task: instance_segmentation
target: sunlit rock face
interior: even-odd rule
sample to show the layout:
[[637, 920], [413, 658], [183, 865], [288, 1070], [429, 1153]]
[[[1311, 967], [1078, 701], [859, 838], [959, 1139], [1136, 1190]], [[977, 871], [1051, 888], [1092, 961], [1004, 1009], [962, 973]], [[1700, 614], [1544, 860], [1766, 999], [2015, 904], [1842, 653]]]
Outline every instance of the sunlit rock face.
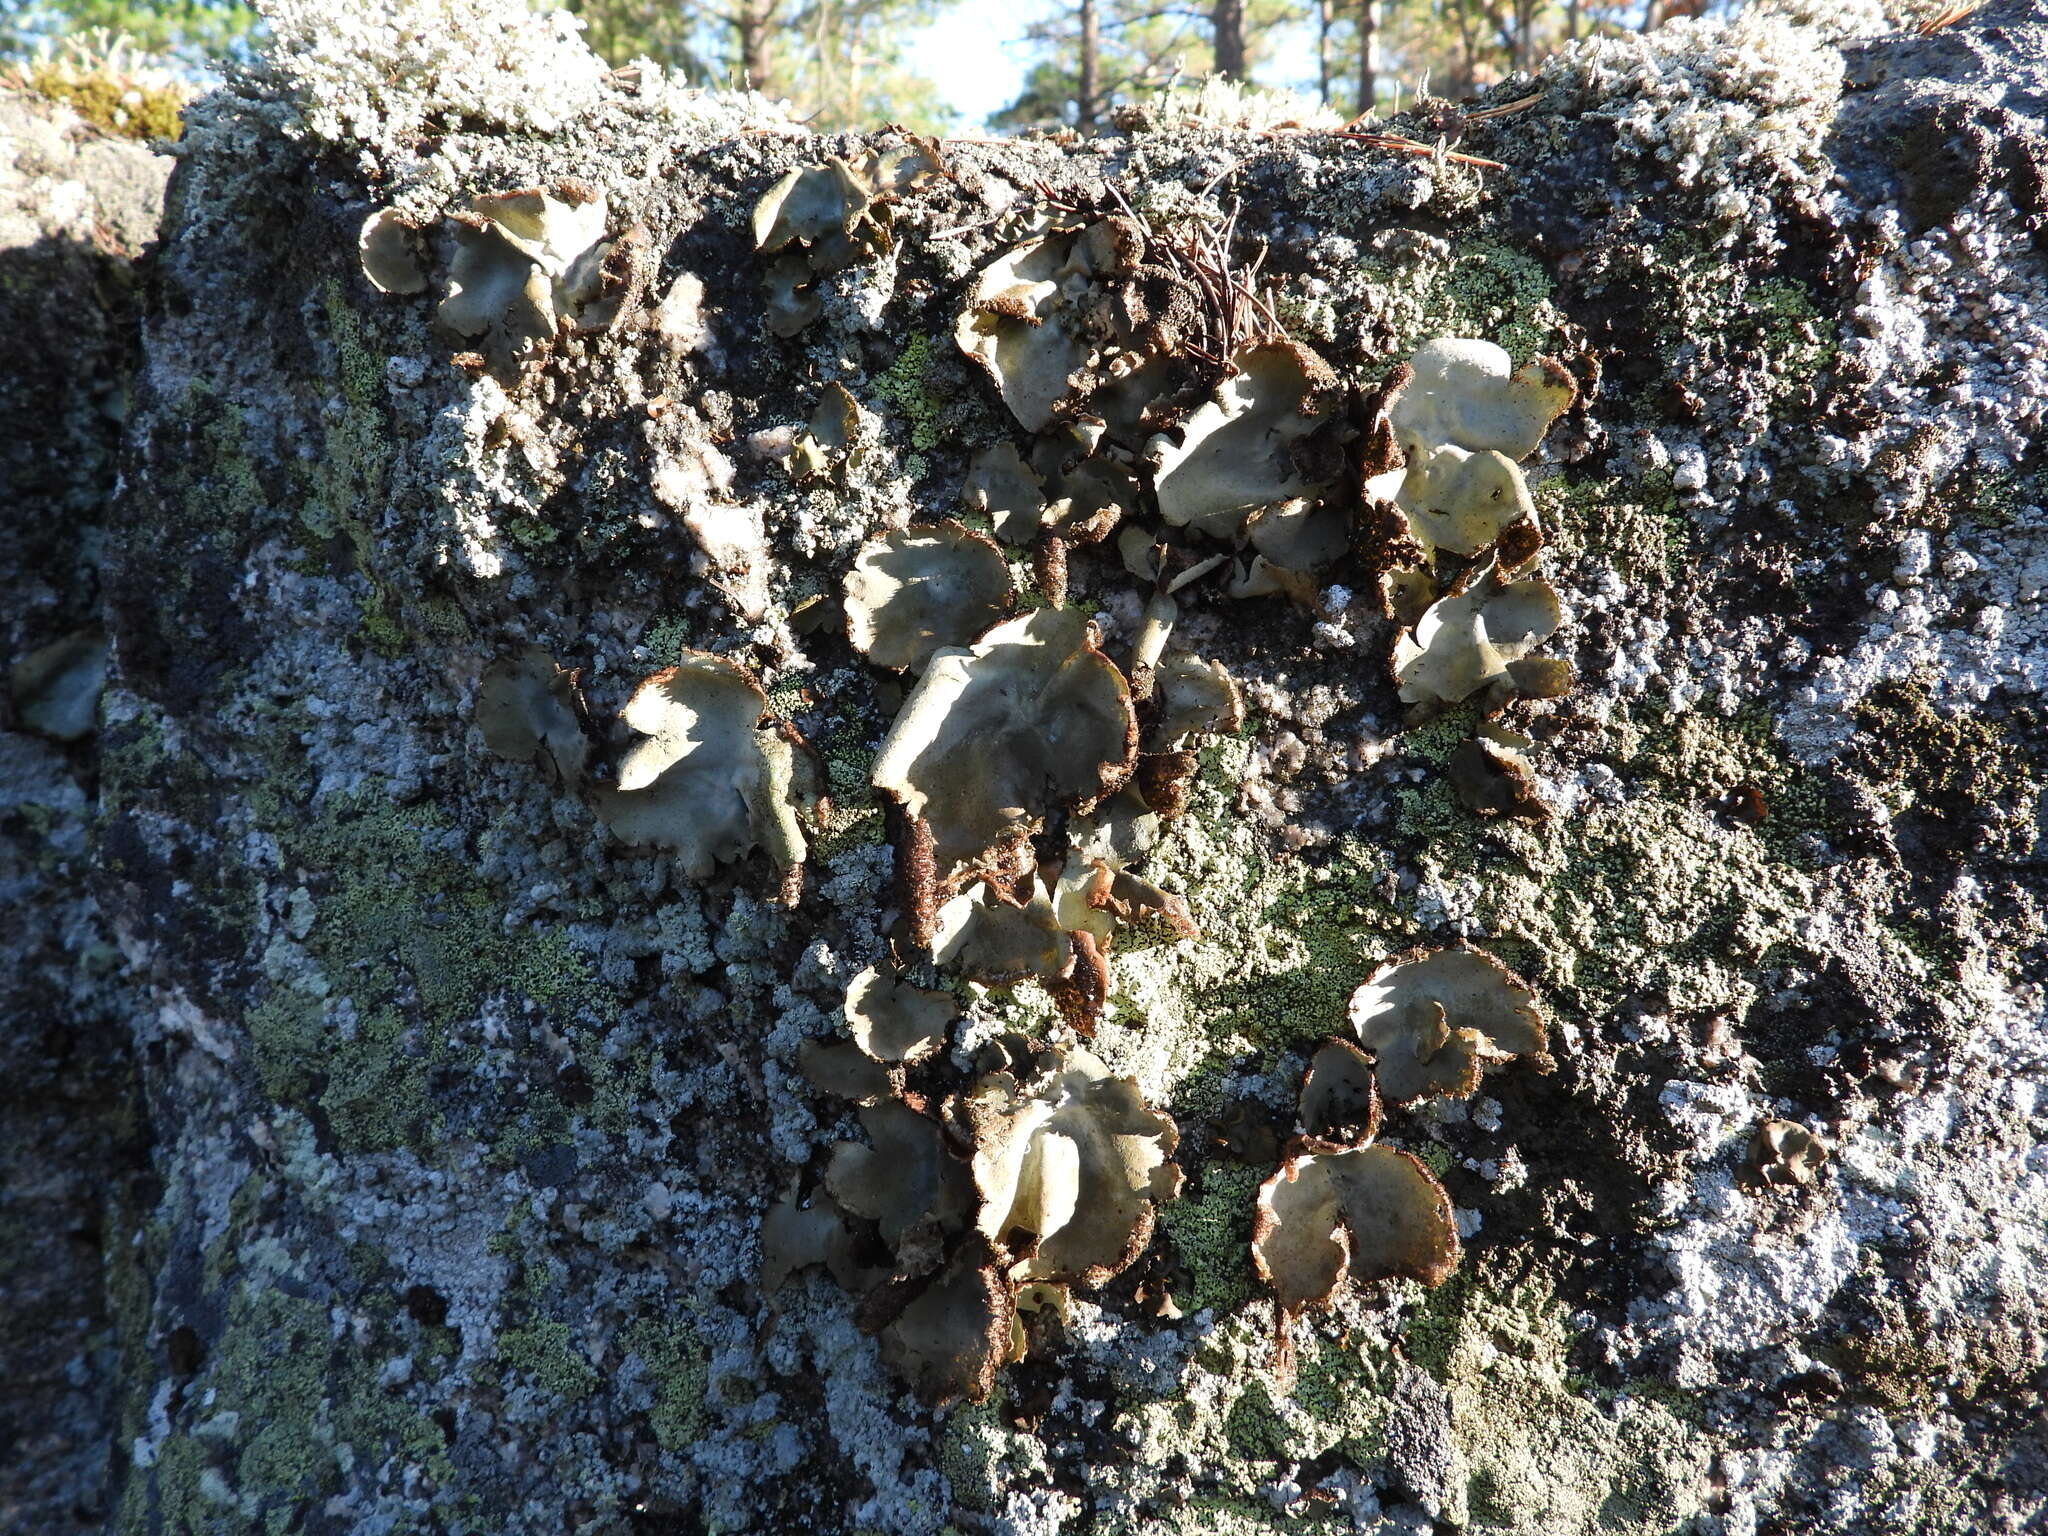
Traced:
[[1466, 109], [1442, 102], [1341, 137], [1304, 109], [1216, 88], [1135, 111], [1096, 143], [817, 138], [764, 102], [599, 64], [565, 21], [492, 0], [377, 6], [279, 3], [270, 59], [192, 109], [126, 402], [120, 481], [80, 582], [30, 583], [1, 722], [20, 1013], [124, 1036], [144, 1090], [109, 1136], [124, 1201], [80, 1242], [105, 1280], [101, 1504], [122, 1529], [1124, 1531], [2024, 1530], [2042, 1519], [2044, 977], [2038, 923], [2048, 282], [2039, 248], [2044, 20], [2010, 0], [1933, 31], [1865, 41], [1774, 11], [1582, 43]]

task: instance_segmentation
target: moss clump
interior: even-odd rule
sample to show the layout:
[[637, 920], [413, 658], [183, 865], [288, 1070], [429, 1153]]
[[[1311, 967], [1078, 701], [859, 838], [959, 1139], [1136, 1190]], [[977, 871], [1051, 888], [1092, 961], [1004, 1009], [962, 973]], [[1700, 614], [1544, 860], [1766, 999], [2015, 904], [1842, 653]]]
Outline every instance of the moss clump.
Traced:
[[687, 614], [677, 612], [663, 615], [650, 624], [639, 641], [653, 662], [664, 666], [675, 664], [686, 650], [693, 648], [694, 623]]
[[178, 139], [182, 133], [182, 114], [193, 95], [191, 88], [164, 72], [128, 68], [117, 47], [106, 58], [81, 51], [66, 57], [46, 55], [13, 72], [10, 82], [69, 108], [87, 123], [109, 134], [145, 142]]
[[1832, 325], [1807, 286], [1793, 277], [1771, 273], [1750, 280], [1725, 252], [1694, 230], [1684, 230], [1638, 252], [1624, 279], [1632, 302], [1652, 318], [1653, 355], [1659, 364], [1637, 405], [1646, 419], [1662, 415], [1665, 380], [1698, 381], [1735, 375], [1760, 380], [1766, 401], [1775, 411], [1811, 402], [1840, 353]]

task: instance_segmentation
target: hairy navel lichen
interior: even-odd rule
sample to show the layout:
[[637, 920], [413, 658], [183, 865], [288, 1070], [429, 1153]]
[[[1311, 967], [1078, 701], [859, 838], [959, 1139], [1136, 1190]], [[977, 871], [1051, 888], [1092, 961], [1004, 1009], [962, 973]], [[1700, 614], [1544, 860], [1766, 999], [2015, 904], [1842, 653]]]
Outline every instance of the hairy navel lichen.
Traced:
[[922, 672], [935, 650], [968, 646], [1006, 614], [1011, 604], [1012, 584], [1008, 565], [994, 542], [953, 522], [894, 531], [863, 544], [846, 579], [844, 600], [851, 642], [876, 665]]
[[762, 724], [767, 699], [757, 683], [740, 667], [722, 657], [698, 652], [643, 681], [621, 713], [624, 723], [643, 738], [621, 759], [616, 785], [597, 790], [599, 813], [623, 841], [673, 849], [687, 874], [701, 880], [720, 862], [732, 862], [759, 846], [784, 873], [801, 867], [808, 849], [797, 811], [806, 801], [798, 755], [805, 750], [785, 726]]
[[1086, 807], [1118, 787], [1134, 766], [1137, 729], [1127, 683], [1102, 652], [1093, 622], [1073, 609], [1043, 609], [996, 626], [971, 648], [938, 650], [885, 739], [872, 771], [873, 782], [930, 829], [941, 872], [981, 856], [1005, 838], [1028, 832], [1053, 807]]
[[1547, 1027], [1527, 987], [1491, 957], [1476, 949], [1459, 948], [1405, 956], [1379, 969], [1352, 997], [1348, 1016], [1362, 1044], [1374, 1053], [1380, 1083], [1397, 1103], [1433, 1095], [1464, 1097], [1475, 1091], [1485, 1066], [1519, 1057], [1531, 1058], [1538, 1070], [1548, 1070]]

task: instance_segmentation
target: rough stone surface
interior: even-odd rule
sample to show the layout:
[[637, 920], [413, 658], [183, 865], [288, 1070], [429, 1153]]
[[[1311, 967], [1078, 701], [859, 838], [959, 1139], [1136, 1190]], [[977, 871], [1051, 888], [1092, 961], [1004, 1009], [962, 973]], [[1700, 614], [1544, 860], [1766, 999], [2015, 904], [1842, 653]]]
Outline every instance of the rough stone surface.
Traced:
[[[146, 1092], [148, 1167], [99, 1243], [120, 1365], [111, 1452], [51, 1479], [111, 1491], [122, 1532], [857, 1532], [2023, 1532], [2048, 1520], [2048, 1167], [2041, 844], [2048, 674], [2048, 270], [2043, 263], [2048, 4], [1999, 0], [1937, 34], [1847, 42], [1769, 14], [1581, 45], [1488, 98], [1532, 107], [1480, 120], [1432, 103], [1394, 126], [1455, 156], [1170, 112], [1100, 142], [960, 143], [893, 207], [883, 249], [816, 282], [821, 316], [788, 341], [770, 334], [751, 206], [790, 166], [895, 142], [811, 139], [761, 103], [595, 69], [573, 37], [506, 0], [436, 0], [401, 25], [369, 5], [282, 5], [277, 57], [193, 108], [156, 267], [103, 607], [116, 649], [97, 737], [25, 791], [8, 827], [51, 967], [117, 973], [21, 1005], [90, 1041], [117, 996]], [[958, 514], [970, 459], [1015, 426], [951, 339], [967, 280], [1047, 202], [1102, 210], [1111, 185], [1156, 232], [1235, 218], [1286, 329], [1351, 386], [1371, 386], [1431, 336], [1477, 335], [1598, 377], [1529, 467], [1578, 686], [1521, 712], [1546, 821], [1489, 821], [1462, 809], [1444, 772], [1470, 711], [1406, 722], [1364, 576], [1339, 565], [1312, 606], [1188, 587], [1176, 635], [1242, 684], [1248, 724], [1215, 744], [1145, 876], [1185, 896], [1201, 938], [1118, 948], [1095, 1052], [1177, 1120], [1187, 1185], [1138, 1265], [1046, 1326], [986, 1404], [927, 1410], [887, 1374], [846, 1293], [819, 1271], [762, 1294], [757, 1223], [856, 1126], [796, 1070], [804, 1041], [831, 1035], [900, 898], [868, 768], [903, 690], [815, 618], [872, 532]], [[1303, 1065], [1362, 980], [1398, 951], [1465, 938], [1512, 965], [1552, 1020], [1554, 1073], [1503, 1068], [1473, 1098], [1390, 1113], [1382, 1136], [1428, 1161], [1458, 1208], [1465, 1263], [1441, 1289], [1381, 1285], [1294, 1324], [1289, 1369], [1246, 1251], [1261, 1163], [1234, 1160], [1248, 1125], [1284, 1136]], [[487, 751], [475, 715], [485, 670], [536, 645], [581, 674], [600, 768], [627, 744], [612, 722], [636, 682], [691, 648], [739, 659], [821, 754], [832, 800], [793, 908], [760, 857], [690, 880], [666, 854], [620, 846], [559, 774]], [[363, 219], [386, 206], [427, 230], [475, 195], [569, 183], [603, 196], [632, 281], [620, 319], [520, 371], [464, 358], [431, 325], [438, 294], [379, 294], [357, 265]], [[933, 1081], [956, 1088], [996, 1033], [1063, 1029], [1044, 994], [956, 985], [964, 1017]], [[1111, 548], [1070, 552], [1066, 585], [1126, 655], [1143, 601]], [[1807, 1185], [1760, 1186], [1745, 1161], [1766, 1118], [1810, 1128], [1833, 1153]], [[794, 478], [788, 451], [833, 382], [859, 405], [830, 472]], [[118, 965], [72, 885], [91, 817], [94, 897], [118, 940]], [[92, 1071], [36, 1068], [93, 1105]], [[38, 863], [45, 822], [80, 850]]]
[[[0, 1422], [0, 1529], [58, 1533], [104, 1529], [115, 1492], [119, 1384], [142, 1366], [114, 1315], [144, 1294], [125, 1246], [153, 1203], [143, 1108], [130, 1042], [139, 997], [91, 892], [90, 857], [98, 772], [90, 742], [54, 742], [30, 729], [13, 686], [0, 685], [0, 1069]], [[169, 162], [138, 144], [99, 134], [64, 107], [0, 89], [0, 326], [9, 354], [0, 383], [0, 651], [9, 665], [70, 641], [89, 653], [99, 644], [100, 578], [129, 378], [139, 353], [136, 259], [155, 238]]]

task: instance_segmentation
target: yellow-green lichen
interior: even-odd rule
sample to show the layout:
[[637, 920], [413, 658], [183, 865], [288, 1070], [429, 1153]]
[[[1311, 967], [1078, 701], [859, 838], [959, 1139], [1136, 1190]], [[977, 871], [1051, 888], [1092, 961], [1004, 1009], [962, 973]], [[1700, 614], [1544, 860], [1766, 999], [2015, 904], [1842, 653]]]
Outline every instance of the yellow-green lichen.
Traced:
[[1667, 476], [1646, 477], [1637, 483], [1618, 479], [1580, 480], [1558, 474], [1531, 486], [1552, 560], [1564, 566], [1583, 559], [1604, 563], [1632, 587], [1666, 587], [1686, 564], [1696, 536], [1693, 524], [1678, 511]]
[[271, 1532], [294, 1528], [307, 1507], [340, 1490], [345, 1473], [359, 1462], [414, 1468], [434, 1481], [451, 1475], [443, 1431], [381, 1385], [381, 1359], [331, 1320], [326, 1304], [274, 1288], [266, 1279], [240, 1284], [228, 1299], [223, 1327], [187, 1400], [200, 1405], [189, 1430], [176, 1431], [159, 1449], [154, 1467], [134, 1481], [118, 1524], [124, 1533], [148, 1530], [148, 1494], [155, 1492], [162, 1530], [170, 1536], [218, 1536], [231, 1532]]
[[707, 1398], [710, 1389], [709, 1354], [699, 1334], [685, 1321], [664, 1323], [650, 1320], [635, 1323], [621, 1336], [625, 1348], [641, 1358], [651, 1384], [654, 1399], [649, 1418], [651, 1430], [663, 1451], [686, 1451], [709, 1427], [711, 1419]]
[[[493, 994], [525, 998], [566, 1033], [581, 1019], [606, 1017], [614, 1001], [565, 931], [549, 927], [506, 932], [495, 895], [476, 881], [455, 831], [431, 809], [399, 807], [373, 786], [325, 799], [309, 819], [294, 798], [259, 794], [257, 815], [295, 864], [309, 871], [315, 889], [302, 944], [315, 972], [289, 972], [245, 1014], [260, 1082], [282, 1104], [314, 1095], [344, 1147], [383, 1148], [420, 1141], [435, 1127], [431, 1075], [459, 1061], [446, 1026], [475, 1013]], [[325, 1000], [344, 995], [354, 1003], [353, 1020], [337, 1020]]]
[[875, 390], [908, 425], [911, 448], [918, 454], [928, 453], [945, 440], [940, 421], [950, 403], [942, 380], [935, 377], [935, 362], [943, 353], [926, 334], [912, 334], [890, 366], [874, 377]]
[[588, 1360], [577, 1348], [568, 1325], [558, 1321], [543, 1319], [502, 1331], [496, 1340], [499, 1360], [537, 1387], [567, 1401], [577, 1401], [598, 1389], [600, 1377]]
[[43, 55], [21, 69], [18, 78], [32, 92], [70, 108], [83, 120], [106, 133], [145, 142], [178, 139], [182, 133], [182, 115], [193, 94], [192, 87], [162, 71], [129, 72], [119, 58], [95, 59], [74, 43], [71, 56]]

